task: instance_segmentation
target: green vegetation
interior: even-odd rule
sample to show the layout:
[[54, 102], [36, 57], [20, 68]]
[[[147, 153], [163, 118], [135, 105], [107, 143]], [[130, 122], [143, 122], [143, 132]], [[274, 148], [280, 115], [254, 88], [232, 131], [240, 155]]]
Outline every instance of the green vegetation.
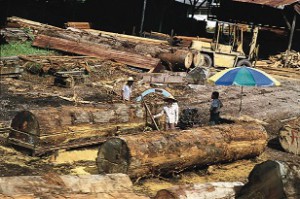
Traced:
[[1, 57], [11, 56], [24, 55], [53, 55], [57, 54], [55, 51], [42, 49], [31, 46], [31, 42], [30, 42], [26, 41], [28, 42], [19, 43], [19, 42], [7, 44], [1, 44], [0, 53]]

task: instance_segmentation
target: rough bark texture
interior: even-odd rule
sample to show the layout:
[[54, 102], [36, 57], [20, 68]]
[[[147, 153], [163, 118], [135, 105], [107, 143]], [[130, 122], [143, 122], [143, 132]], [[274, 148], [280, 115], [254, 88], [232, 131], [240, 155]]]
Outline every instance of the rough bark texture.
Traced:
[[296, 199], [300, 198], [300, 169], [299, 165], [295, 165], [281, 162], [268, 160], [268, 161], [262, 163], [255, 166], [251, 172], [248, 178], [249, 182], [244, 186], [238, 194], [237, 198], [240, 199], [256, 198], [273, 199], [280, 199], [285, 198]]
[[134, 178], [164, 173], [178, 172], [188, 168], [227, 161], [231, 161], [244, 158], [257, 156], [264, 151], [267, 141], [267, 135], [263, 127], [254, 123], [224, 125], [204, 127], [181, 131], [155, 132], [150, 132], [132, 136], [122, 136], [119, 138], [110, 139], [100, 146], [97, 159], [97, 165], [100, 173], [125, 173]]
[[300, 117], [295, 119], [294, 119], [287, 122], [280, 131], [279, 140], [280, 143], [283, 149], [288, 152], [298, 155], [300, 155]]
[[[114, 174], [102, 176], [103, 175], [96, 175], [68, 176], [59, 176], [55, 174], [48, 174], [44, 176], [32, 176], [10, 177], [6, 177], [0, 178], [0, 195], [10, 197], [16, 198], [15, 197], [25, 196], [35, 198], [47, 198], [51, 196], [59, 196], [63, 198], [62, 196], [70, 196], [70, 198], [92, 198], [103, 198], [107, 199], [124, 198], [140, 198], [144, 199], [149, 198], [141, 195], [137, 196], [132, 189], [132, 183], [127, 175], [121, 174]], [[86, 194], [93, 194], [91, 195], [84, 195]]]
[[[59, 147], [64, 148], [82, 146], [95, 143], [104, 142], [107, 138], [116, 134], [128, 134], [144, 122], [144, 109], [137, 105], [113, 104], [115, 105], [109, 105], [94, 107], [73, 107], [65, 106], [58, 108], [50, 108], [27, 111], [22, 111], [16, 114], [12, 121], [11, 128], [17, 131], [11, 131], [9, 139], [11, 143], [18, 144], [23, 143], [25, 147], [32, 149], [38, 154], [43, 152], [45, 150], [50, 150]], [[29, 133], [29, 135], [25, 135], [19, 132]]]
[[159, 64], [160, 60], [158, 59], [140, 55], [123, 51], [120, 51], [111, 49], [107, 49], [103, 48], [103, 46], [86, 42], [78, 42], [66, 39], [51, 37], [44, 35], [38, 35], [34, 41], [32, 46], [34, 46], [59, 50], [72, 53], [83, 55], [95, 56], [105, 60], [113, 60], [117, 62], [144, 69], [150, 69], [154, 68]]
[[159, 190], [154, 198], [155, 199], [209, 199], [234, 198], [234, 197], [236, 193], [243, 185], [243, 183], [239, 182], [211, 182], [213, 183], [199, 184], [193, 184], [171, 187], [171, 188]]

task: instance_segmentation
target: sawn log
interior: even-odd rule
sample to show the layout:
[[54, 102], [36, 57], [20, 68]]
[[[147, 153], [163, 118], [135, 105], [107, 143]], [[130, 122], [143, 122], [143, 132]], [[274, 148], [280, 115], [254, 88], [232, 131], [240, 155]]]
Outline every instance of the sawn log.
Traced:
[[268, 199], [274, 199], [291, 198], [296, 199], [300, 198], [300, 185], [299, 181], [300, 177], [300, 165], [291, 163], [276, 161], [269, 160], [255, 166], [249, 175], [248, 179], [248, 183], [242, 187], [241, 191], [237, 195], [237, 199], [261, 198]]
[[[30, 195], [33, 198], [55, 198], [72, 198], [84, 198], [81, 194], [85, 194], [85, 198], [91, 198], [112, 199], [118, 198], [135, 199], [147, 199], [148, 197], [142, 195], [138, 195], [133, 192], [132, 183], [127, 175], [122, 174], [102, 175], [83, 175], [79, 176], [63, 175], [61, 176], [51, 173], [41, 176], [28, 176], [4, 177], [0, 178], [0, 197], [3, 195], [10, 198], [29, 198]], [[76, 197], [81, 196], [83, 197]]]
[[135, 178], [153, 175], [164, 174], [175, 172], [179, 172], [188, 168], [192, 168], [196, 166], [201, 166], [223, 162], [233, 161], [238, 159], [254, 157], [263, 152], [266, 146], [267, 140], [267, 135], [265, 130], [261, 125], [254, 123], [247, 123], [243, 124], [236, 124], [228, 125], [210, 126], [181, 131], [154, 132], [142, 133], [138, 135], [131, 136], [129, 135], [111, 139], [108, 140], [100, 146], [96, 162], [100, 173], [127, 173], [131, 178]]
[[160, 60], [155, 58], [148, 57], [133, 53], [111, 49], [105, 48], [103, 46], [89, 42], [81, 41], [75, 41], [64, 38], [60, 38], [43, 35], [38, 35], [35, 39], [32, 45], [38, 47], [51, 49], [60, 50], [66, 52], [73, 53], [81, 55], [95, 56], [100, 58], [104, 60], [111, 60], [139, 68], [145, 69], [149, 70], [156, 67], [160, 64]]
[[283, 149], [288, 152], [298, 155], [300, 155], [300, 117], [289, 121], [284, 125], [280, 131], [279, 140], [280, 143]]

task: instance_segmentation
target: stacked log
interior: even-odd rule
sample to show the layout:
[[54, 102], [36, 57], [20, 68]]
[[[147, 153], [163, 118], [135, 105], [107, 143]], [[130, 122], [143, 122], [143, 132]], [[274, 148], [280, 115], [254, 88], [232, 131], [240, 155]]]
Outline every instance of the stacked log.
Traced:
[[132, 183], [127, 175], [121, 174], [116, 174], [101, 176], [103, 175], [71, 176], [65, 175], [61, 176], [51, 173], [44, 176], [30, 176], [8, 177], [0, 178], [0, 197], [19, 198], [53, 198], [51, 197], [60, 198], [92, 198], [113, 199], [117, 198], [132, 199], [146, 199], [149, 198], [140, 194], [139, 195], [134, 193], [132, 187]]
[[100, 146], [96, 162], [100, 173], [126, 173], [132, 178], [137, 178], [151, 175], [155, 175], [179, 172], [186, 169], [220, 162], [231, 161], [244, 158], [255, 157], [264, 151], [267, 141], [267, 135], [263, 127], [254, 123], [246, 124], [221, 125], [217, 126], [205, 127], [181, 131], [152, 132], [131, 136], [129, 135], [111, 139], [108, 140]]
[[32, 45], [43, 48], [48, 48], [81, 55], [94, 56], [104, 60], [111, 60], [139, 68], [145, 69], [149, 70], [155, 68], [160, 64], [160, 60], [158, 59], [144, 56], [133, 53], [105, 48], [103, 46], [83, 41], [77, 41], [48, 36], [46, 35], [38, 35], [35, 39]]
[[257, 165], [256, 165], [250, 174], [248, 178], [248, 182], [241, 190], [238, 194], [236, 198], [240, 199], [257, 198], [275, 199], [290, 198], [295, 198], [295, 199], [300, 197], [300, 185], [299, 181], [300, 177], [300, 165], [269, 160]]
[[289, 121], [281, 128], [279, 137], [279, 141], [283, 149], [288, 152], [298, 155], [300, 155], [300, 117], [298, 118], [296, 118]]
[[172, 71], [174, 67], [178, 66], [180, 67], [182, 63], [183, 65], [186, 69], [190, 68], [193, 62], [193, 53], [185, 50], [178, 50], [173, 53], [160, 53], [158, 56], [161, 60], [167, 63], [169, 63], [168, 64]]
[[47, 108], [28, 111], [21, 111], [16, 114], [11, 123], [12, 132], [10, 133], [9, 140], [12, 144], [20, 145], [33, 150], [34, 155], [39, 155], [52, 149], [71, 148], [103, 142], [109, 137], [120, 134], [130, 133], [144, 123], [144, 113], [142, 108], [138, 105], [112, 104], [114, 105], [104, 105], [93, 107], [90, 106], [78, 107], [63, 106], [59, 108]]
[[233, 198], [238, 190], [243, 186], [243, 183], [239, 182], [211, 182], [213, 183], [199, 184], [195, 184], [176, 186], [166, 189], [159, 190], [154, 198], [155, 199], [179, 199], [177, 198], [184, 199], [208, 199], [206, 198], [212, 199]]

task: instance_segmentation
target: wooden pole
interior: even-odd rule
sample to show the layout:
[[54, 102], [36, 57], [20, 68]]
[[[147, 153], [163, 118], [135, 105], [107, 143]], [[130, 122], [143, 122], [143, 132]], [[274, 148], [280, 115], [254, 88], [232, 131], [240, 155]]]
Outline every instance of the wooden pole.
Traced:
[[140, 30], [140, 35], [141, 35], [143, 31], [144, 21], [146, 8], [147, 0], [144, 0], [143, 8], [142, 15], [141, 23]]
[[297, 14], [295, 12], [294, 15], [291, 29], [290, 34], [289, 40], [288, 47], [286, 54], [286, 57], [284, 66], [286, 66], [288, 61], [289, 54], [291, 49], [293, 37], [294, 32], [296, 23]]
[[142, 98], [142, 101], [146, 109], [146, 112], [148, 112], [151, 119], [155, 126], [158, 131], [160, 131], [160, 130], [151, 112], [148, 106]]

